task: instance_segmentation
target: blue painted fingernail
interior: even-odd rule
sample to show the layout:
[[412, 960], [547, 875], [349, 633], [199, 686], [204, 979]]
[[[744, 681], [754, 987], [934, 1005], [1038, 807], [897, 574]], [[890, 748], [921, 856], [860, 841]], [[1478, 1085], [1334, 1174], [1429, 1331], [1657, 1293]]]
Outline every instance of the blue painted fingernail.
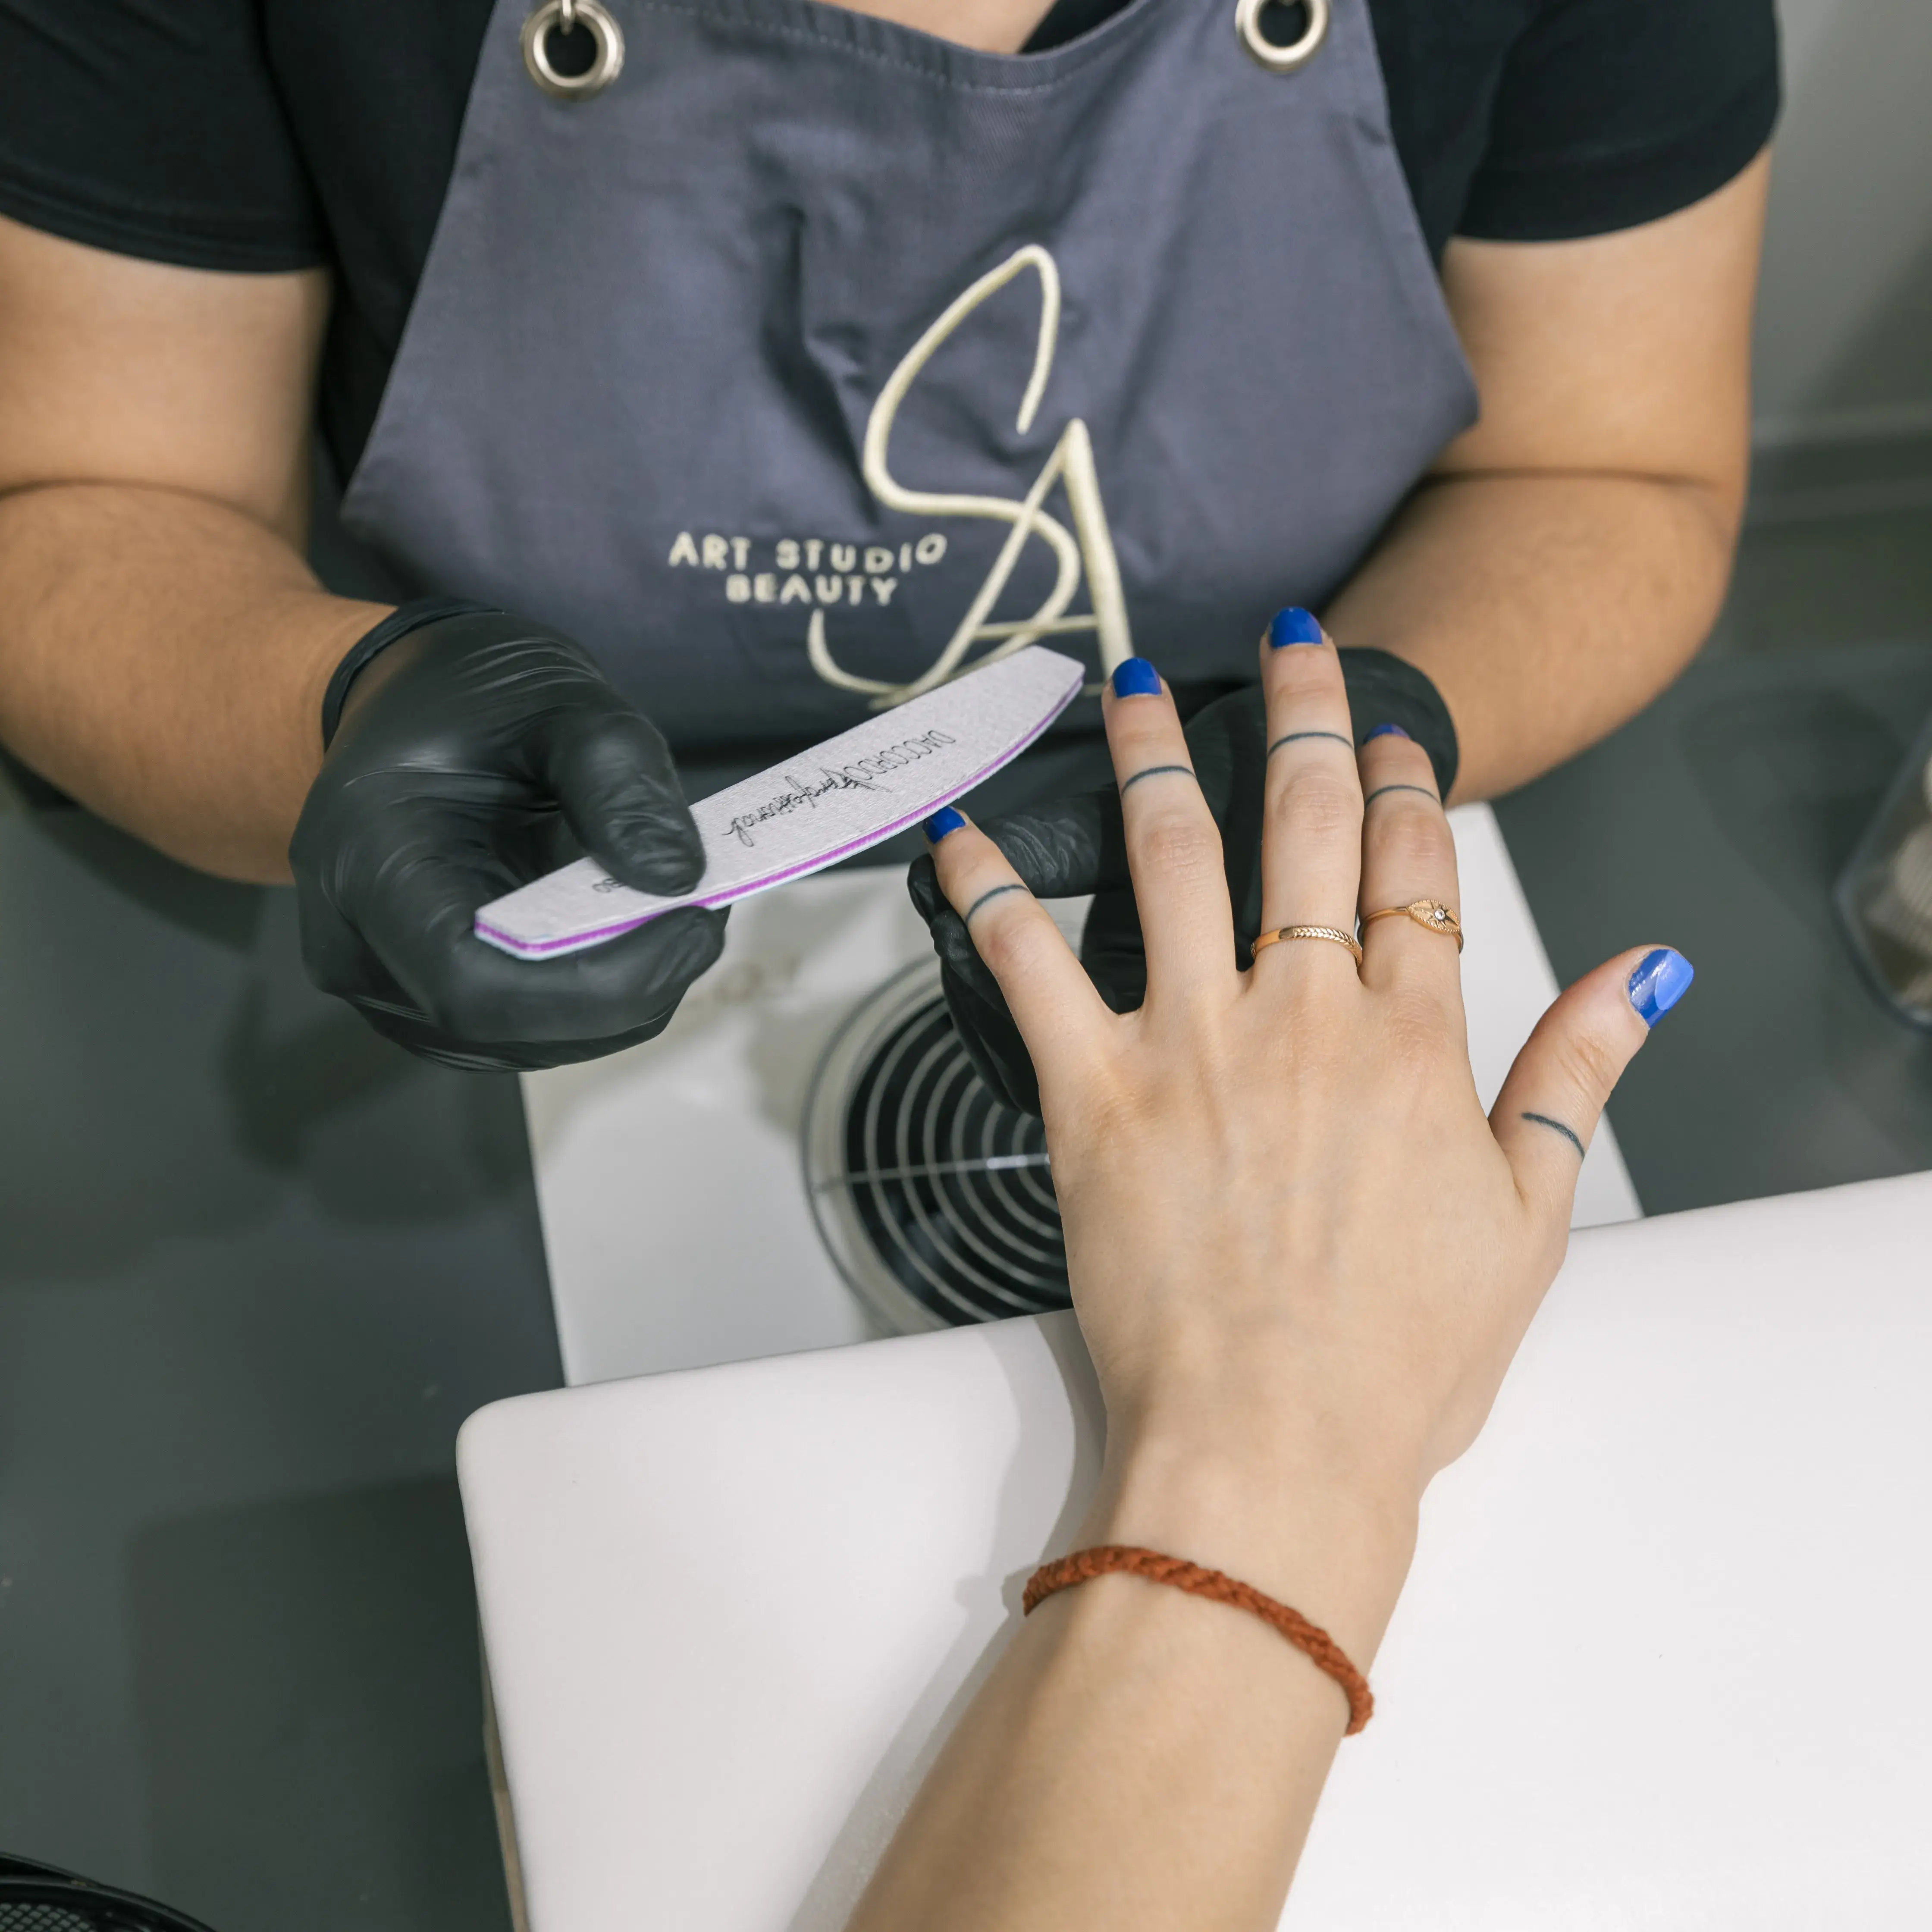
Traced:
[[1652, 1026], [1682, 998], [1695, 978], [1695, 969], [1684, 956], [1669, 947], [1660, 947], [1647, 954], [1632, 973], [1628, 985], [1631, 1004], [1648, 1026]]
[[1391, 723], [1384, 723], [1371, 728], [1366, 736], [1364, 742], [1384, 736], [1394, 736], [1407, 740], [1410, 736], [1401, 726]]
[[1288, 645], [1320, 644], [1324, 640], [1322, 627], [1316, 620], [1306, 609], [1298, 606], [1283, 608], [1272, 620], [1268, 630], [1270, 647], [1277, 650]]
[[925, 820], [923, 829], [925, 836], [929, 842], [936, 844], [951, 833], [963, 827], [968, 823], [963, 814], [948, 806], [942, 808]]
[[1158, 672], [1148, 660], [1136, 656], [1125, 658], [1117, 668], [1112, 676], [1112, 688], [1116, 698], [1124, 698], [1134, 695], [1158, 694], [1162, 687]]

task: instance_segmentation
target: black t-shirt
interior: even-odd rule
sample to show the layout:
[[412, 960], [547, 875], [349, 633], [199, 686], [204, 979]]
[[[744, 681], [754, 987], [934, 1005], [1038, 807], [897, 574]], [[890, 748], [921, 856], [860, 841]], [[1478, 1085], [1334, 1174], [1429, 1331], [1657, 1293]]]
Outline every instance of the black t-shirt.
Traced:
[[[204, 268], [268, 272], [331, 263], [338, 284], [323, 376], [322, 418], [344, 474], [365, 441], [425, 259], [448, 182], [490, 0], [0, 0], [0, 212], [32, 226], [110, 250]], [[1452, 234], [1519, 242], [1568, 238], [1628, 227], [1685, 207], [1731, 179], [1768, 140], [1779, 103], [1773, 0], [1370, 0], [1396, 147], [1424, 235], [1438, 256]], [[1122, 0], [1059, 0], [1033, 44], [1055, 44], [1097, 24]]]

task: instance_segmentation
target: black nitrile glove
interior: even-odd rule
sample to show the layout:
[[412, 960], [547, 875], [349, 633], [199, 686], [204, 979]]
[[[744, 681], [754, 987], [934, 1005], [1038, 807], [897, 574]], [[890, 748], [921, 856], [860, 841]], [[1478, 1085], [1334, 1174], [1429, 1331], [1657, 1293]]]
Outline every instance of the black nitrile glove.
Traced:
[[[1118, 793], [1111, 787], [986, 822], [980, 828], [994, 840], [1030, 890], [1042, 898], [1093, 895], [1080, 956], [1102, 998], [1116, 1012], [1136, 1010], [1145, 997], [1146, 970], [1143, 940], [1129, 876]], [[1264, 695], [1258, 685], [1232, 692], [1203, 708], [1185, 726], [1190, 751], [1204, 796], [1221, 832], [1239, 967], [1246, 968], [1261, 920], [1261, 848], [1266, 736]], [[1030, 1114], [1040, 1112], [1036, 1074], [996, 981], [980, 958], [963, 922], [940, 892], [932, 860], [926, 855], [910, 868], [908, 890], [932, 934], [949, 1010], [976, 1071], [998, 1098]], [[1340, 652], [1357, 742], [1378, 724], [1398, 724], [1430, 754], [1441, 795], [1446, 798], [1455, 778], [1458, 753], [1454, 724], [1431, 680], [1416, 668], [1380, 650], [1360, 647]]]
[[512, 1071], [587, 1060], [652, 1037], [664, 1028], [688, 985], [718, 956], [726, 914], [694, 908], [675, 911], [602, 944], [550, 960], [516, 959], [476, 938], [472, 921], [478, 907], [587, 851], [626, 885], [662, 894], [689, 891], [701, 877], [704, 856], [668, 748], [656, 728], [616, 692], [580, 646], [542, 626], [501, 612], [466, 610], [410, 628], [362, 673], [305, 804], [291, 844], [304, 962], [316, 984], [352, 1004], [377, 1030], [423, 1057], [465, 1069]]

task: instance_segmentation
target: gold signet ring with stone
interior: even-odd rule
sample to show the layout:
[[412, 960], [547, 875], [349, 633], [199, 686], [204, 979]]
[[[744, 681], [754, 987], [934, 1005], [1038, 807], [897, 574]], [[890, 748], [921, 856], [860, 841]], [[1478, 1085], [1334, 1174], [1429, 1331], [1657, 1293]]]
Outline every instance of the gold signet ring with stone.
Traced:
[[1403, 905], [1382, 909], [1364, 915], [1360, 922], [1364, 929], [1376, 920], [1394, 916], [1406, 916], [1428, 930], [1455, 938], [1459, 954], [1463, 948], [1464, 936], [1457, 917], [1450, 908], [1441, 903], [1424, 899]]

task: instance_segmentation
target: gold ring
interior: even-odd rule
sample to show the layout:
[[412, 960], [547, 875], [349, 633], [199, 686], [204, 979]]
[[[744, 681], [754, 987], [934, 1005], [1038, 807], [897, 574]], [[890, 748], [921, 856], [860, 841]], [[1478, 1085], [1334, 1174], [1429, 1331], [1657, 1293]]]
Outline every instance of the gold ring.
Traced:
[[1364, 961], [1363, 947], [1353, 936], [1340, 928], [1320, 925], [1292, 925], [1258, 935], [1253, 943], [1250, 952], [1257, 955], [1262, 948], [1280, 941], [1300, 940], [1322, 940], [1335, 943], [1348, 950], [1359, 966]]
[[1385, 908], [1366, 914], [1360, 921], [1364, 928], [1376, 920], [1403, 915], [1426, 929], [1456, 938], [1459, 955], [1464, 946], [1464, 935], [1456, 914], [1445, 904], [1423, 898], [1405, 905]]

